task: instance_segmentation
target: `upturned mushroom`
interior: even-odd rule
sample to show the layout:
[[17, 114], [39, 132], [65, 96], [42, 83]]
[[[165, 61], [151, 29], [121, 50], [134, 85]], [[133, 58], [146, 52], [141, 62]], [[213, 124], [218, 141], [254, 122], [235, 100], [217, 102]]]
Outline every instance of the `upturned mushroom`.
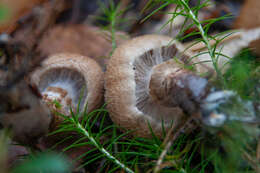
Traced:
[[92, 59], [84, 56], [73, 54], [55, 54], [46, 59], [43, 63], [41, 68], [37, 69], [32, 75], [30, 80], [32, 84], [36, 86], [39, 90], [42, 96], [44, 101], [52, 108], [56, 109], [55, 105], [55, 101], [59, 102], [61, 107], [60, 111], [68, 115], [70, 112], [70, 108], [75, 111], [80, 100], [80, 112], [87, 106], [87, 112], [91, 111], [96, 108], [100, 105], [103, 97], [103, 73], [100, 66]]
[[[132, 39], [117, 48], [108, 64], [105, 76], [105, 99], [107, 103], [107, 107], [111, 117], [114, 122], [125, 129], [133, 131], [133, 135], [144, 137], [151, 137], [151, 128], [155, 135], [162, 138], [163, 130], [167, 131], [172, 127], [179, 127], [186, 119], [197, 120], [211, 126], [219, 126], [229, 119], [229, 115], [219, 111], [218, 107], [222, 105], [235, 94], [227, 91], [218, 91], [211, 87], [207, 79], [198, 74], [207, 72], [214, 73], [213, 66], [209, 61], [211, 60], [209, 56], [200, 56], [193, 58], [192, 54], [184, 48], [181, 44], [169, 37], [157, 35], [147, 35]], [[224, 64], [228, 61], [225, 57], [220, 56], [219, 65]], [[192, 130], [191, 126], [187, 123], [187, 130]], [[193, 63], [193, 70], [184, 67], [190, 67]], [[205, 60], [207, 64], [198, 63]]]
[[[199, 102], [208, 94], [208, 84], [207, 80], [195, 74], [191, 71], [184, 67], [194, 62], [190, 60], [191, 56], [190, 52], [182, 52], [185, 50], [180, 43], [173, 41], [170, 37], [155, 35], [148, 35], [135, 38], [118, 47], [109, 62], [105, 76], [105, 96], [108, 110], [113, 121], [120, 126], [129, 130], [133, 130], [135, 135], [143, 137], [151, 137], [150, 127], [157, 136], [162, 136], [163, 129], [168, 130], [172, 124], [175, 126], [184, 118], [191, 114], [197, 114], [199, 107]], [[197, 64], [197, 71], [203, 72], [208, 71], [210, 67], [203, 66], [203, 64]], [[162, 128], [162, 123], [165, 124]]]

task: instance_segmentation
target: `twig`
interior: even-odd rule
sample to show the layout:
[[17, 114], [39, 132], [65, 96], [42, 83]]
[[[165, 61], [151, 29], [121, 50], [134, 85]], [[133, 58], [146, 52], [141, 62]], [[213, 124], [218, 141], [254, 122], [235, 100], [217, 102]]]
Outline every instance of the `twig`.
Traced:
[[97, 142], [89, 133], [80, 123], [77, 123], [77, 127], [84, 135], [88, 137], [88, 138], [98, 150], [104, 154], [108, 159], [113, 161], [113, 162], [119, 166], [124, 170], [129, 173], [135, 173], [132, 170], [118, 160], [105, 149], [97, 143]]
[[244, 157], [256, 172], [256, 173], [260, 173], [260, 166], [257, 160], [253, 158], [252, 157], [251, 155], [244, 151], [243, 150], [243, 155]]
[[168, 132], [164, 140], [163, 145], [165, 145], [165, 147], [163, 151], [161, 153], [158, 160], [157, 161], [156, 166], [153, 172], [156, 173], [158, 173], [160, 171], [163, 160], [173, 143], [182, 132], [185, 131], [186, 127], [190, 127], [189, 126], [193, 120], [197, 117], [192, 116], [187, 119], [183, 120], [182, 123], [181, 123], [176, 127], [173, 126]]
[[260, 136], [258, 140], [257, 150], [256, 157], [259, 163], [260, 161]]

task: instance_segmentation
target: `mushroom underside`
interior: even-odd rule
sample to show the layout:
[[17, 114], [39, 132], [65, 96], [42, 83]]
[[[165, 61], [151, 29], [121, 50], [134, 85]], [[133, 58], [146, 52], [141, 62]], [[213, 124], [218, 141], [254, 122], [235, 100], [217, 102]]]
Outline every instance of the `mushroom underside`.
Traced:
[[46, 71], [41, 75], [40, 80], [38, 87], [42, 95], [44, 100], [48, 103], [49, 102], [58, 101], [64, 108], [66, 112], [69, 112], [70, 108], [74, 109], [75, 110], [80, 101], [80, 110], [83, 110], [84, 108], [85, 103], [87, 95], [87, 90], [86, 81], [83, 75], [75, 69], [67, 68], [62, 67], [62, 68], [56, 67], [58, 68], [53, 68]]
[[[185, 84], [185, 91], [182, 91], [180, 85], [178, 90], [172, 90], [175, 85], [178, 85], [178, 82], [186, 82], [183, 80], [177, 80], [194, 73], [193, 72], [184, 67], [190, 67], [194, 62], [189, 58], [193, 56], [189, 51], [185, 51], [184, 47], [172, 38], [158, 35], [147, 35], [132, 39], [117, 48], [113, 54], [107, 67], [105, 78], [105, 97], [107, 104], [107, 108], [111, 118], [115, 123], [124, 129], [133, 131], [131, 134], [142, 137], [152, 137], [151, 130], [152, 128], [154, 134], [159, 137], [163, 137], [163, 131], [167, 132], [172, 126], [177, 127], [182, 121], [186, 119], [188, 114], [183, 108], [183, 104], [186, 104], [185, 100], [189, 100], [193, 95], [190, 96], [190, 93], [200, 91], [201, 93], [201, 89], [194, 90], [188, 86], [189, 82]], [[167, 100], [173, 101], [175, 98], [174, 92], [181, 90], [181, 93], [178, 93], [178, 99], [184, 93], [185, 97], [180, 105], [178, 101], [172, 104], [168, 104]], [[198, 66], [192, 66], [194, 70], [197, 70]], [[161, 100], [160, 96], [166, 96], [166, 101], [163, 97]], [[157, 91], [163, 94], [157, 95]]]
[[169, 61], [175, 61], [172, 59], [177, 57], [178, 61], [186, 62], [188, 61], [188, 57], [177, 50], [176, 46], [174, 44], [172, 45], [154, 49], [146, 52], [142, 55], [138, 57], [134, 60], [133, 67], [135, 75], [135, 88], [136, 106], [138, 110], [142, 112], [146, 116], [148, 116], [157, 122], [161, 123], [163, 122], [166, 127], [173, 123], [173, 121], [177, 120], [182, 112], [180, 108], [176, 107], [167, 107], [159, 104], [154, 100], [151, 97], [149, 93], [149, 84], [151, 77], [151, 73], [154, 67], [164, 62]]

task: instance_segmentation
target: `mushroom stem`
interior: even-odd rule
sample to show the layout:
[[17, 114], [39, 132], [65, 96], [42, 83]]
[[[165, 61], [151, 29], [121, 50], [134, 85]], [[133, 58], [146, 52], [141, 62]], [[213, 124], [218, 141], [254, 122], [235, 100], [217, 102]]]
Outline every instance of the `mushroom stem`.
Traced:
[[205, 98], [208, 93], [209, 89], [208, 82], [206, 79], [199, 76], [184, 68], [178, 67], [177, 63], [173, 60], [169, 60], [164, 63], [154, 66], [152, 70], [151, 77], [149, 85], [149, 92], [152, 99], [162, 105], [168, 107], [174, 107], [178, 106], [182, 108], [184, 112], [188, 114], [192, 114], [198, 111], [199, 106], [203, 98]]

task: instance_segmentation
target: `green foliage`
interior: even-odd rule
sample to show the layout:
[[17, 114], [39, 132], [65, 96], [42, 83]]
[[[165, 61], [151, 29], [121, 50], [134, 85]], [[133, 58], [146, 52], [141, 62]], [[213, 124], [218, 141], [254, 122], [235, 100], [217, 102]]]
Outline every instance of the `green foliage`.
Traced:
[[8, 155], [7, 150], [8, 145], [7, 144], [8, 141], [7, 134], [6, 135], [7, 131], [3, 130], [5, 131], [0, 131], [0, 165], [1, 171], [6, 172], [7, 167], [6, 167], [5, 163], [6, 165], [7, 153]]
[[112, 54], [117, 47], [116, 40], [116, 32], [121, 24], [124, 23], [126, 23], [127, 19], [122, 18], [123, 15], [127, 9], [122, 9], [120, 3], [116, 4], [115, 3], [113, 0], [109, 0], [109, 5], [107, 6], [106, 4], [99, 1], [99, 6], [102, 13], [102, 16], [96, 16], [97, 19], [101, 21], [106, 23], [102, 28], [110, 33], [110, 38], [112, 46], [112, 50], [110, 53], [110, 57]]
[[54, 105], [56, 105], [54, 106], [58, 109], [61, 109], [62, 107], [62, 106], [56, 99], [51, 102], [53, 103], [49, 103]]
[[[183, 40], [189, 37], [200, 35], [202, 37], [198, 39], [197, 38], [195, 43], [192, 46], [202, 41], [205, 45], [208, 51], [199, 54], [209, 54], [218, 78], [224, 87], [225, 85], [225, 81], [222, 74], [221, 69], [218, 65], [218, 60], [221, 53], [217, 51], [217, 46], [223, 39], [229, 35], [224, 32], [219, 34], [215, 36], [211, 36], [208, 32], [210, 28], [215, 22], [229, 18], [231, 16], [224, 16], [217, 18], [200, 21], [198, 18], [199, 11], [206, 6], [210, 5], [210, 0], [198, 1], [196, 6], [192, 7], [189, 6], [189, 0], [150, 0], [146, 5], [145, 9], [155, 6], [155, 4], [160, 5], [160, 7], [156, 9], [150, 14], [142, 20], [144, 21], [160, 10], [172, 4], [176, 5], [175, 11], [168, 13], [173, 16], [163, 25], [161, 29], [167, 25], [172, 23], [176, 17], [180, 16], [184, 16], [185, 20], [177, 37], [178, 40]], [[194, 27], [198, 29], [184, 36], [185, 31]], [[212, 46], [210, 43], [211, 39], [215, 41], [215, 44]], [[225, 35], [221, 38], [218, 36]], [[204, 61], [199, 63], [205, 63]]]
[[[58, 115], [64, 118], [64, 122], [60, 125], [59, 129], [49, 135], [60, 133], [75, 132], [80, 135], [80, 139], [75, 139], [74, 143], [63, 150], [66, 151], [70, 149], [88, 145], [93, 145], [92, 149], [78, 157], [76, 160], [84, 158], [85, 162], [81, 164], [79, 168], [90, 165], [94, 165], [101, 161], [102, 157], [107, 159], [103, 160], [101, 171], [109, 170], [109, 172], [113, 172], [119, 169], [122, 169], [127, 172], [138, 172], [141, 170], [149, 170], [156, 166], [156, 162], [164, 148], [163, 142], [155, 136], [151, 139], [129, 137], [130, 131], [123, 133], [118, 132], [118, 128], [114, 125], [106, 125], [107, 117], [106, 118], [107, 113], [106, 109], [102, 108], [89, 113], [83, 112], [71, 112], [71, 117], [58, 113]], [[170, 170], [174, 170], [182, 172], [204, 172], [209, 162], [206, 160], [200, 163], [195, 167], [191, 167], [195, 153], [197, 153], [201, 138], [195, 136], [195, 139], [191, 139], [190, 136], [182, 135], [176, 141], [167, 154], [165, 158], [166, 165], [164, 165], [161, 172], [169, 172]], [[71, 138], [67, 139], [71, 141]]]
[[259, 100], [260, 78], [258, 71], [260, 63], [259, 63], [256, 58], [249, 49], [241, 50], [241, 53], [234, 57], [230, 63], [230, 67], [224, 75], [224, 79], [227, 81], [226, 84], [227, 89], [233, 90], [244, 100], [240, 99], [233, 99], [228, 103], [222, 106], [225, 111], [237, 118], [249, 118], [255, 116], [256, 118], [252, 123], [230, 122], [224, 125], [219, 131], [220, 135], [218, 140], [221, 140], [221, 145], [225, 151], [225, 157], [221, 153], [216, 154], [215, 163], [216, 172], [237, 172], [243, 170], [246, 172], [253, 172], [252, 167], [256, 170], [260, 168], [257, 164], [253, 163], [254, 161], [257, 163], [255, 156], [256, 156], [256, 144], [258, 140], [259, 130], [259, 127], [255, 124], [259, 124], [259, 113], [254, 109], [253, 104], [259, 104]]
[[[100, 158], [105, 157], [109, 160], [111, 161], [119, 167], [123, 169], [127, 172], [134, 172], [130, 169], [124, 164], [118, 160], [106, 150], [100, 142], [100, 138], [105, 136], [107, 131], [114, 127], [112, 126], [104, 127], [104, 129], [100, 129], [103, 127], [103, 124], [100, 125], [99, 131], [98, 133], [94, 133], [92, 132], [92, 128], [95, 124], [95, 123], [98, 119], [99, 115], [104, 112], [106, 112], [106, 110], [102, 108], [101, 109], [97, 109], [94, 111], [88, 114], [86, 112], [86, 107], [84, 112], [79, 112], [79, 108], [77, 112], [74, 112], [71, 109], [71, 116], [67, 116], [59, 113], [56, 113], [60, 116], [64, 118], [64, 122], [61, 124], [59, 129], [49, 135], [64, 132], [76, 132], [82, 136], [83, 137], [76, 141], [71, 145], [65, 148], [64, 151], [65, 151], [71, 148], [87, 145], [93, 145], [98, 151], [99, 149], [100, 154], [92, 155], [93, 158], [92, 158], [85, 163], [80, 166], [82, 167], [86, 165], [87, 165]], [[91, 153], [92, 151], [88, 152], [90, 153], [85, 153], [80, 157], [84, 157], [87, 154]], [[112, 145], [119, 137], [117, 137], [114, 142], [109, 145]], [[104, 119], [102, 121], [104, 124]], [[121, 135], [120, 137], [123, 136], [125, 135]], [[81, 119], [78, 117], [82, 117]]]
[[233, 58], [230, 64], [230, 68], [228, 70], [225, 74], [224, 77], [227, 82], [227, 88], [236, 91], [242, 97], [246, 99], [252, 99], [253, 92], [255, 92], [256, 86], [260, 87], [259, 84], [259, 79], [257, 73], [257, 68], [258, 68], [260, 64], [257, 60], [255, 55], [252, 54], [250, 50], [246, 49], [240, 52], [240, 54]]
[[13, 173], [34, 173], [38, 172], [45, 173], [62, 173], [69, 172], [70, 168], [71, 167], [69, 163], [65, 158], [65, 157], [59, 154], [55, 153], [39, 153], [34, 155], [30, 155], [28, 159], [21, 164], [19, 165], [10, 172]]
[[251, 170], [255, 167], [245, 158], [246, 154], [251, 155], [250, 157], [254, 156], [257, 153], [253, 152], [253, 148], [251, 148], [256, 141], [256, 137], [255, 130], [252, 126], [247, 124], [235, 122], [230, 123], [226, 124], [216, 133], [213, 134], [216, 135], [214, 142], [219, 142], [218, 146], [211, 152], [215, 153], [213, 161], [215, 172], [234, 172]]
[[8, 171], [7, 166], [7, 154], [9, 154], [8, 149], [8, 144], [10, 143], [7, 132], [3, 129], [0, 133], [0, 164], [1, 172], [22, 173], [34, 173], [38, 172], [45, 173], [63, 173], [68, 172], [71, 170], [71, 166], [66, 157], [58, 153], [50, 152], [34, 153], [27, 156], [24, 156], [24, 160], [20, 164], [15, 166], [15, 167]]

